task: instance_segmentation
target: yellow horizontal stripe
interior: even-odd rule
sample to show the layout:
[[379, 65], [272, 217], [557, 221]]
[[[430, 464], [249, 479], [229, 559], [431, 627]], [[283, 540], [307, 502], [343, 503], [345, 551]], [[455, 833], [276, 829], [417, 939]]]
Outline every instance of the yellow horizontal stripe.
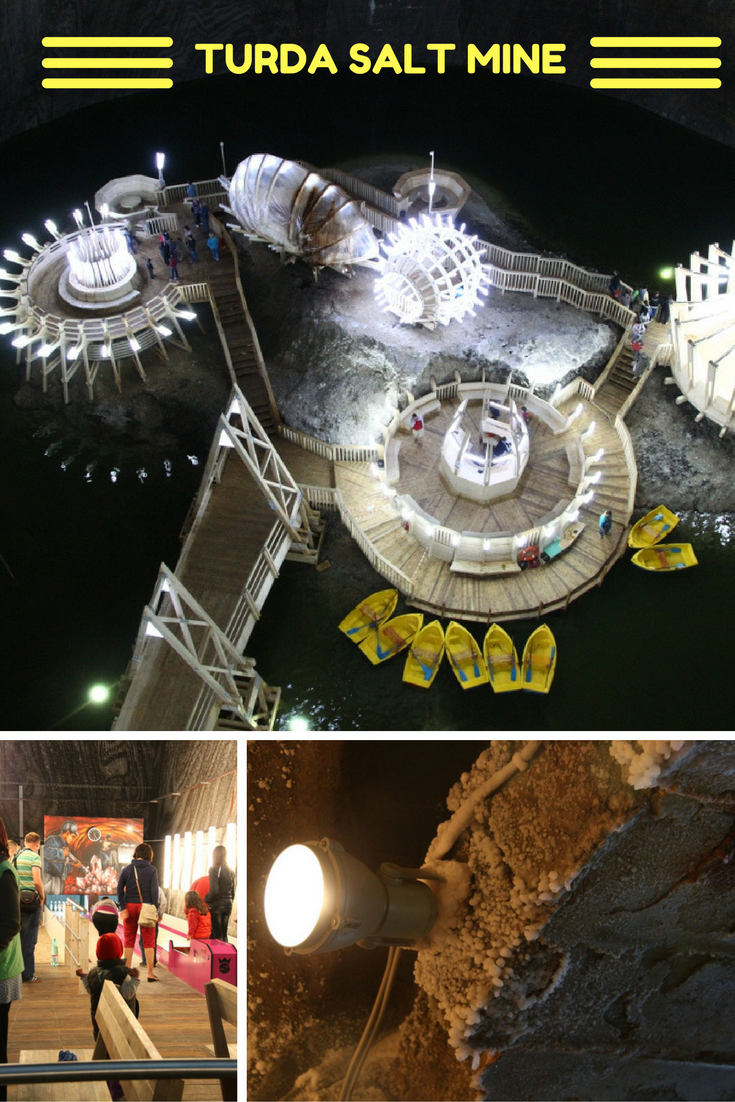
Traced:
[[42, 87], [49, 89], [94, 89], [117, 88], [154, 89], [171, 88], [174, 82], [169, 78], [121, 78], [45, 78], [42, 82]]
[[137, 36], [133, 37], [129, 36], [52, 37], [43, 37], [42, 46], [48, 48], [103, 48], [146, 47], [166, 48], [173, 45], [173, 39], [169, 37]]
[[721, 81], [716, 78], [676, 78], [595, 78], [590, 81], [590, 87], [594, 88], [621, 89], [645, 89], [668, 88], [695, 89], [715, 89], [721, 87]]
[[589, 44], [594, 48], [641, 47], [645, 48], [658, 47], [720, 47], [721, 39], [717, 37], [592, 37]]
[[64, 68], [127, 68], [131, 69], [140, 68], [171, 68], [173, 63], [171, 59], [165, 58], [65, 58], [43, 59], [42, 66], [49, 69]]
[[651, 58], [591, 58], [590, 67], [599, 69], [610, 68], [718, 68], [722, 65], [719, 58], [665, 58], [661, 57]]

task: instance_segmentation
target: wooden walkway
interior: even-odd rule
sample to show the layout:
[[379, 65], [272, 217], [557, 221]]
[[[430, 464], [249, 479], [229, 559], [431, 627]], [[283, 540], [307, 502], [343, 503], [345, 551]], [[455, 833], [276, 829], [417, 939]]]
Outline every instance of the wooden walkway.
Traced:
[[[595, 421], [594, 444], [605, 449], [594, 499], [579, 514], [587, 526], [570, 550], [546, 566], [503, 577], [468, 577], [451, 571], [449, 564], [430, 556], [405, 530], [402, 520], [366, 464], [335, 463], [336, 482], [348, 509], [369, 537], [377, 551], [412, 579], [413, 591], [407, 603], [430, 612], [472, 620], [525, 618], [562, 607], [598, 582], [603, 572], [624, 548], [630, 480], [620, 441], [607, 415], [595, 405], [583, 401], [583, 412], [566, 432], [553, 436], [548, 426], [533, 421], [529, 462], [514, 496], [486, 507], [456, 496], [447, 490], [439, 474], [440, 447], [458, 404], [444, 401], [440, 412], [426, 420], [423, 445], [416, 445], [407, 434], [402, 433], [397, 494], [408, 494], [439, 523], [456, 529], [481, 533], [518, 532], [537, 526], [542, 517], [562, 501], [571, 502], [577, 486], [570, 485], [566, 445]], [[599, 538], [597, 516], [608, 507], [613, 511], [613, 529], [609, 538]], [[576, 398], [559, 412], [569, 414], [580, 399]]]
[[[11, 1004], [8, 1037], [8, 1061], [18, 1062], [21, 1049], [67, 1049], [74, 1050], [94, 1047], [88, 994], [79, 994], [79, 980], [64, 966], [56, 968], [38, 958], [49, 958], [48, 937], [41, 928], [36, 957], [36, 972], [42, 980], [37, 984], [23, 984], [23, 999]], [[213, 1054], [205, 1047], [212, 1043], [205, 998], [159, 965], [155, 968], [160, 984], [146, 983], [144, 968], [138, 994], [141, 1024], [163, 1059], [209, 1058]], [[221, 1099], [218, 1080], [187, 1080], [182, 1098], [190, 1102]], [[228, 1043], [236, 1044], [236, 1030], [225, 1024]], [[17, 1098], [17, 1086], [8, 1089], [9, 1102]], [[50, 1087], [49, 1100], [54, 1097]]]

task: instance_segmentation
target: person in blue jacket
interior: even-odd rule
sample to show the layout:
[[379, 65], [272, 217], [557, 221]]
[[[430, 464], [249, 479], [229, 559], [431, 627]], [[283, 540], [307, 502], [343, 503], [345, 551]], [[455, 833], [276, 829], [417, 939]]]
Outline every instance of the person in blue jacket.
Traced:
[[[126, 964], [131, 965], [141, 909], [143, 903], [158, 905], [158, 871], [152, 864], [153, 850], [148, 843], [143, 842], [136, 847], [131, 863], [122, 870], [118, 883], [118, 902], [121, 909], [120, 917], [124, 927], [124, 953]], [[142, 942], [146, 949], [154, 950], [155, 927], [140, 927]], [[154, 963], [154, 953], [149, 952], [146, 961], [148, 982], [158, 982], [153, 973]]]

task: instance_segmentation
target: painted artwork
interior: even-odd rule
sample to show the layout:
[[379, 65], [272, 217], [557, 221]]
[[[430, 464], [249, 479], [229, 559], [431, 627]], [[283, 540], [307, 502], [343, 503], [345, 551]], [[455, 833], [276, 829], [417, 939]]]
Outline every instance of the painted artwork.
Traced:
[[47, 894], [87, 894], [112, 895], [116, 893], [120, 870], [129, 863], [136, 847], [143, 841], [144, 819], [115, 819], [82, 817], [44, 816], [44, 884]]

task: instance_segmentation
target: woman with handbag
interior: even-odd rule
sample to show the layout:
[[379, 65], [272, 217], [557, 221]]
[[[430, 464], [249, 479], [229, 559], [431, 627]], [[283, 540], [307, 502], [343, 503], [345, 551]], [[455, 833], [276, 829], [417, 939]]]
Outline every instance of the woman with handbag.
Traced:
[[[121, 908], [120, 916], [124, 926], [124, 953], [127, 966], [131, 967], [136, 935], [140, 925], [143, 946], [153, 951], [155, 936], [155, 925], [157, 917], [158, 877], [156, 868], [151, 864], [153, 852], [149, 843], [142, 843], [135, 849], [131, 863], [122, 870], [118, 883], [118, 901]], [[146, 961], [148, 982], [159, 982], [153, 973], [154, 963], [154, 953], [149, 952]]]
[[[0, 818], [0, 1064], [7, 1063], [7, 1044], [9, 1011], [11, 1002], [22, 998], [22, 985], [23, 957], [20, 942], [20, 912], [18, 879], [17, 872], [9, 860], [7, 832], [4, 823]], [[0, 1083], [0, 1100], [4, 1102], [7, 1097], [7, 1087]]]

